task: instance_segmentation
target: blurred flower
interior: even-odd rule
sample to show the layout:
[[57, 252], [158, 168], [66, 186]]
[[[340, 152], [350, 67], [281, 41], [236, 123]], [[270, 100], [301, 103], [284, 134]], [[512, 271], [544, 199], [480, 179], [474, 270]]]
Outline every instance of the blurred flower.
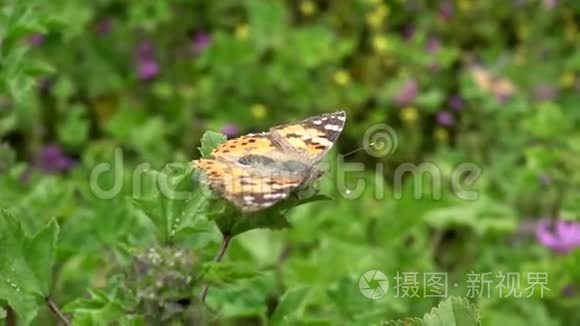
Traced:
[[249, 26], [246, 24], [241, 24], [236, 26], [235, 31], [234, 33], [236, 38], [240, 40], [244, 40], [248, 39], [250, 32]]
[[45, 36], [43, 34], [39, 33], [34, 33], [28, 37], [28, 41], [29, 45], [37, 47], [43, 44], [45, 40]]
[[372, 10], [368, 13], [367, 12], [366, 19], [367, 23], [371, 28], [376, 29], [380, 28], [381, 27], [383, 23], [385, 18], [389, 15], [390, 10], [389, 9], [386, 5], [381, 3], [374, 6]]
[[401, 30], [401, 35], [404, 40], [408, 41], [412, 39], [414, 35], [416, 30], [415, 26], [411, 25], [405, 25]]
[[378, 53], [384, 53], [387, 49], [388, 45], [388, 41], [386, 36], [381, 34], [378, 34], [373, 36], [372, 43], [373, 49]]
[[575, 73], [567, 71], [569, 72], [565, 72], [560, 78], [560, 85], [564, 88], [570, 88], [574, 87], [576, 79]]
[[69, 170], [74, 164], [73, 159], [66, 155], [58, 145], [49, 144], [44, 146], [37, 155], [34, 161], [34, 166], [38, 168], [44, 172], [49, 174], [65, 172]]
[[426, 49], [428, 53], [434, 53], [438, 51], [440, 49], [441, 45], [441, 44], [438, 38], [434, 37], [429, 37], [426, 44]]
[[428, 67], [432, 72], [436, 72], [440, 70], [441, 69], [441, 65], [437, 62], [431, 62]]
[[139, 59], [138, 62], [138, 68], [137, 66], [138, 74], [138, 78], [142, 80], [149, 80], [155, 77], [159, 74], [160, 69], [158, 63], [153, 59]]
[[497, 76], [485, 68], [478, 65], [475, 65], [470, 68], [471, 75], [475, 83], [481, 90], [485, 92], [490, 93], [500, 100], [504, 101], [510, 98], [516, 91], [516, 86], [509, 80], [505, 78]]
[[458, 0], [458, 6], [460, 10], [464, 12], [468, 11], [473, 7], [473, 3], [472, 0]]
[[447, 21], [448, 20], [453, 16], [454, 12], [454, 8], [452, 3], [448, 2], [443, 2], [439, 7], [439, 14], [441, 18]]
[[310, 0], [302, 0], [299, 7], [301, 13], [305, 16], [310, 16], [315, 13], [317, 9], [316, 5], [317, 4]]
[[239, 128], [236, 124], [230, 123], [228, 123], [223, 126], [221, 130], [222, 133], [229, 137], [233, 137], [237, 136], [239, 132]]
[[267, 113], [267, 109], [265, 105], [261, 104], [255, 104], [251, 106], [250, 111], [252, 116], [257, 119], [261, 119], [265, 117]]
[[348, 71], [344, 70], [340, 70], [336, 72], [335, 73], [333, 77], [335, 83], [341, 86], [344, 86], [349, 84], [351, 80], [351, 77]]
[[447, 143], [449, 139], [449, 133], [447, 129], [439, 127], [437, 127], [434, 131], [434, 136], [437, 141], [441, 143]]
[[562, 293], [561, 293], [563, 297], [573, 297], [577, 294], [577, 290], [575, 286], [576, 285], [570, 284], [568, 285], [562, 289]]
[[143, 41], [139, 44], [137, 52], [137, 56], [140, 58], [150, 58], [154, 56], [154, 47], [151, 41], [147, 40]]
[[395, 96], [394, 100], [401, 106], [408, 105], [412, 103], [418, 94], [418, 86], [416, 81], [412, 79], [405, 81], [402, 87], [399, 91]]
[[95, 28], [97, 33], [101, 36], [104, 36], [110, 33], [112, 29], [112, 21], [109, 19], [105, 18], [105, 19], [100, 20], [97, 24]]
[[454, 95], [450, 97], [448, 101], [448, 106], [452, 109], [456, 111], [460, 111], [464, 106], [464, 102], [462, 98], [461, 97], [457, 95]]
[[566, 253], [576, 248], [580, 247], [580, 223], [575, 221], [571, 221], [557, 220], [553, 221], [549, 219], [543, 219], [538, 222], [536, 230], [536, 237], [541, 244], [557, 252]]
[[558, 96], [558, 90], [554, 87], [548, 84], [542, 84], [535, 86], [533, 92], [536, 99], [541, 100], [547, 101], [548, 100], [552, 100]]
[[205, 50], [209, 46], [211, 42], [211, 38], [210, 35], [205, 32], [199, 31], [193, 36], [192, 45], [192, 49], [194, 53], [200, 53]]
[[155, 77], [159, 74], [160, 70], [159, 64], [155, 58], [154, 53], [154, 49], [153, 44], [149, 41], [144, 41], [140, 43], [137, 52], [137, 74], [139, 79], [144, 80], [149, 80]]
[[418, 117], [418, 112], [416, 108], [409, 106], [407, 106], [402, 109], [399, 116], [402, 121], [406, 123], [411, 124], [417, 121]]
[[544, 186], [548, 186], [552, 183], [552, 179], [549, 175], [545, 174], [541, 174], [543, 175], [540, 175], [538, 179], [539, 179], [540, 184]]
[[546, 9], [552, 9], [558, 4], [558, 0], [543, 0], [543, 4]]
[[453, 125], [455, 121], [455, 120], [452, 114], [448, 111], [440, 111], [437, 115], [437, 120], [438, 124], [442, 126], [449, 127]]

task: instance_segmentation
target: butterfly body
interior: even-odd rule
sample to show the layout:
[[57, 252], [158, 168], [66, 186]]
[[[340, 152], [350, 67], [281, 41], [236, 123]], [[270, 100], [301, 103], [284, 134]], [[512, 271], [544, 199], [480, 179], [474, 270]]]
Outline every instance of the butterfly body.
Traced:
[[212, 159], [201, 159], [195, 162], [195, 166], [204, 172], [204, 180], [211, 188], [243, 211], [249, 212], [267, 208], [287, 197], [294, 191], [311, 183], [322, 175], [318, 165], [335, 142], [343, 129], [346, 116], [342, 111], [312, 117], [302, 121], [274, 127], [268, 132], [253, 134], [249, 134], [224, 142], [211, 153]]

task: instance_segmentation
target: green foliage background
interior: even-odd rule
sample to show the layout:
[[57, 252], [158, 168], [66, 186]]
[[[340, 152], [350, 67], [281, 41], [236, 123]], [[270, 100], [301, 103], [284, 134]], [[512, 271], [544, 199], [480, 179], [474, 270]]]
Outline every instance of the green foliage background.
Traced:
[[[368, 300], [357, 289], [360, 275], [376, 268], [392, 279], [399, 272], [448, 272], [449, 296], [466, 297], [468, 273], [548, 272], [550, 291], [527, 298], [503, 298], [494, 289], [489, 296], [469, 298], [477, 307], [483, 325], [577, 325], [580, 321], [576, 310], [580, 302], [580, 252], [556, 254], [538, 243], [530, 227], [540, 218], [577, 220], [580, 216], [580, 46], [580, 5], [574, 1], [497, 0], [487, 1], [463, 0], [442, 2], [421, 0], [285, 1], [280, 0], [214, 1], [151, 0], [129, 1], [6, 1], [0, 11], [0, 209], [0, 318], [35, 324], [56, 323], [44, 300], [50, 296], [77, 325], [165, 323], [196, 320], [216, 323], [365, 324], [425, 315], [442, 299], [397, 297], [392, 290], [380, 300]], [[320, 183], [321, 192], [334, 199], [296, 206], [284, 217], [265, 214], [251, 226], [293, 226], [282, 230], [255, 229], [234, 237], [222, 263], [211, 262], [221, 240], [220, 219], [204, 201], [189, 162], [200, 157], [197, 147], [212, 146], [211, 141], [200, 143], [205, 131], [228, 129], [241, 134], [339, 109], [346, 110], [348, 118], [344, 132], [329, 159], [330, 172]], [[389, 124], [397, 134], [396, 151], [377, 157], [361, 150], [342, 159], [342, 155], [363, 146], [365, 132], [380, 124]], [[465, 161], [481, 168], [481, 176], [468, 187], [478, 192], [478, 200], [462, 201], [449, 185], [454, 171]], [[397, 171], [403, 164], [434, 164], [443, 181], [441, 190], [407, 177], [398, 185]], [[47, 173], [38, 154], [49, 144], [57, 144], [75, 164], [64, 172]], [[364, 164], [363, 171], [346, 173], [347, 188], [365, 181], [365, 192], [352, 199], [337, 184], [338, 176], [353, 162]], [[162, 175], [172, 187], [190, 194], [178, 200], [164, 198], [153, 180]], [[456, 298], [441, 305], [443, 310], [476, 315], [467, 303]], [[145, 79], [141, 73], [144, 50], [159, 70]], [[107, 198], [94, 192], [95, 181], [104, 190], [119, 184], [119, 191]], [[91, 173], [108, 161], [114, 169], [91, 182]], [[196, 298], [203, 283], [211, 284], [205, 306]], [[440, 317], [426, 316], [423, 324]]]

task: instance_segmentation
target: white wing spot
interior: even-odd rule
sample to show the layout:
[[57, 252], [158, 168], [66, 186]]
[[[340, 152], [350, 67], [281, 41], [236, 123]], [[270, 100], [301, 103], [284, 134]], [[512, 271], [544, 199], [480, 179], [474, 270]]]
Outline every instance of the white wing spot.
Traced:
[[336, 125], [328, 124], [323, 127], [327, 130], [339, 131], [340, 130], [340, 126]]
[[313, 124], [318, 125], [322, 124], [322, 121], [318, 120], [314, 120], [313, 123]]

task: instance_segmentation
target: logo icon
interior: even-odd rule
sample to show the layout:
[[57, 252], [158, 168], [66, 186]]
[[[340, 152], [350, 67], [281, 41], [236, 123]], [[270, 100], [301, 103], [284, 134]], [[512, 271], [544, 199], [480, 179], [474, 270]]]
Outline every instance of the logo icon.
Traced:
[[366, 297], [373, 300], [379, 299], [383, 297], [388, 291], [389, 283], [386, 275], [382, 272], [378, 270], [369, 270], [362, 275], [359, 280], [359, 288], [362, 294]]

